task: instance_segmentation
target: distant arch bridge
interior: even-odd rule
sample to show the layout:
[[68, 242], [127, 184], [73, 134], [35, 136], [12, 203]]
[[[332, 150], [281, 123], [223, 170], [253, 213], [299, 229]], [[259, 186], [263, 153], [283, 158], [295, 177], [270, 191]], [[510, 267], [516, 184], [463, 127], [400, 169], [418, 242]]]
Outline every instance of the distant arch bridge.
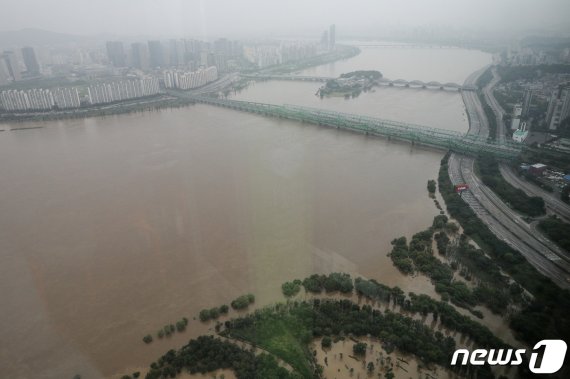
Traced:
[[[413, 80], [381, 78], [377, 80], [377, 84], [396, 87], [417, 88], [432, 89], [461, 91], [465, 90], [470, 91], [477, 90], [477, 86], [471, 85], [462, 85], [451, 82], [443, 83], [436, 81], [425, 82], [420, 80]], [[318, 82], [326, 82], [329, 80], [337, 79], [332, 77], [318, 76], [288, 75], [253, 74], [248, 75], [241, 75], [242, 77], [257, 80], [278, 80], [295, 81]]]

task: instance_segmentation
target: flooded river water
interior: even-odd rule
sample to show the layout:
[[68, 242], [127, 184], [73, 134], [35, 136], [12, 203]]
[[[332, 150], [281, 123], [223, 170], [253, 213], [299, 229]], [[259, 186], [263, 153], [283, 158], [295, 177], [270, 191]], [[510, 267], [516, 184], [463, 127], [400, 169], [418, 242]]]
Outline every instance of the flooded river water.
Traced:
[[[345, 132], [202, 105], [178, 109], [110, 117], [25, 124], [44, 128], [0, 133], [0, 273], [1, 329], [0, 370], [10, 378], [90, 378], [111, 377], [137, 367], [146, 367], [155, 357], [212, 327], [192, 320], [200, 309], [226, 303], [244, 292], [256, 293], [258, 305], [280, 300], [280, 283], [316, 272], [345, 271], [370, 277], [405, 290], [433, 294], [433, 288], [425, 278], [403, 277], [386, 257], [391, 239], [427, 228], [437, 211], [427, 193], [426, 181], [437, 177], [442, 152]], [[318, 83], [259, 82], [232, 97], [239, 99], [313, 106], [466, 132], [468, 125], [460, 95], [456, 92], [382, 87], [351, 100], [314, 97]], [[462, 82], [465, 77], [491, 60], [487, 54], [459, 49], [364, 48], [360, 57], [308, 70], [306, 74], [336, 75], [349, 70], [376, 68], [391, 78]], [[190, 317], [189, 331], [145, 346], [141, 337], [185, 316]]]

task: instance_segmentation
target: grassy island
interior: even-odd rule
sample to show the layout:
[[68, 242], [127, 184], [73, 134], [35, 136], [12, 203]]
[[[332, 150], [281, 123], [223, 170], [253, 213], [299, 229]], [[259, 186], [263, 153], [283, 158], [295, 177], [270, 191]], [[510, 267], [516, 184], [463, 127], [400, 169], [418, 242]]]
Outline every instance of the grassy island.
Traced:
[[377, 85], [379, 80], [382, 78], [382, 74], [378, 71], [368, 70], [369, 71], [362, 70], [341, 74], [340, 78], [328, 80], [325, 85], [320, 88], [317, 93], [320, 97], [329, 96], [336, 96], [355, 97], [359, 95], [362, 91], [366, 91]]

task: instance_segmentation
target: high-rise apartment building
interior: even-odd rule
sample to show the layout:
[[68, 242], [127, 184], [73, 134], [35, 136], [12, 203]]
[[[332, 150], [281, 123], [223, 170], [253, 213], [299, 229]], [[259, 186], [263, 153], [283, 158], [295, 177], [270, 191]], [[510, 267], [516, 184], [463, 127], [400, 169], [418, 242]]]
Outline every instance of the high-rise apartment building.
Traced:
[[60, 109], [78, 108], [80, 105], [80, 99], [78, 89], [74, 87], [70, 88], [66, 87], [64, 88], [55, 88], [52, 92], [55, 105]]
[[155, 95], [160, 92], [158, 78], [149, 77], [135, 80], [124, 80], [105, 83], [101, 83], [90, 85], [87, 89], [89, 102], [93, 105], [115, 102]]
[[149, 57], [149, 52], [146, 44], [142, 43], [133, 43], [131, 46], [131, 58], [132, 66], [141, 70], [148, 70], [150, 66]]
[[124, 49], [123, 43], [119, 41], [107, 41], [106, 44], [107, 56], [112, 65], [116, 67], [126, 67], [126, 57]]
[[334, 24], [333, 24], [329, 26], [328, 41], [328, 50], [334, 50], [336, 42], [336, 28]]
[[533, 95], [533, 90], [529, 88], [528, 87], [525, 91], [524, 95], [522, 111], [522, 117], [525, 118], [527, 117], [532, 103]]
[[557, 90], [553, 93], [548, 106], [547, 115], [547, 125], [550, 130], [557, 130], [563, 120], [570, 117], [570, 83], [565, 83], [567, 84], [560, 85]]
[[9, 90], [0, 92], [0, 103], [2, 104], [2, 108], [8, 111], [42, 111], [49, 110], [55, 105], [53, 96], [50, 90], [44, 89], [31, 89], [29, 90]]
[[0, 59], [0, 86], [5, 85], [11, 82], [12, 80], [10, 74], [9, 74], [7, 66], [4, 60]]
[[149, 56], [150, 68], [164, 67], [164, 50], [161, 42], [156, 40], [154, 41], [148, 41]]
[[40, 75], [40, 66], [35, 53], [34, 49], [31, 47], [25, 47], [21, 49], [22, 55], [26, 69], [29, 75]]
[[4, 62], [5, 69], [7, 70], [9, 77], [11, 81], [17, 81], [21, 80], [21, 73], [19, 64], [16, 55], [14, 51], [4, 51], [0, 56], [0, 61]]
[[168, 70], [164, 71], [163, 76], [164, 83], [166, 88], [176, 88], [184, 90], [200, 87], [210, 82], [217, 80], [218, 76], [218, 72], [216, 66], [212, 66], [207, 68], [191, 72]]

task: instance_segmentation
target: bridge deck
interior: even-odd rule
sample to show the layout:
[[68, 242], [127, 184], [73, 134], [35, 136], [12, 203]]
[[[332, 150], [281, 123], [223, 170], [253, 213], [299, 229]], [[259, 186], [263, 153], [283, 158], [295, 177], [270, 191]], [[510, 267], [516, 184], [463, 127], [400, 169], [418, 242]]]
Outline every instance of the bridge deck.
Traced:
[[245, 101], [227, 100], [198, 96], [190, 96], [194, 101], [249, 112], [315, 124], [335, 127], [355, 131], [362, 133], [386, 137], [434, 147], [469, 155], [490, 154], [500, 159], [513, 159], [520, 153], [521, 149], [520, 145], [512, 143], [498, 143], [474, 135], [394, 121], [371, 117], [307, 107], [291, 105], [278, 105]]

